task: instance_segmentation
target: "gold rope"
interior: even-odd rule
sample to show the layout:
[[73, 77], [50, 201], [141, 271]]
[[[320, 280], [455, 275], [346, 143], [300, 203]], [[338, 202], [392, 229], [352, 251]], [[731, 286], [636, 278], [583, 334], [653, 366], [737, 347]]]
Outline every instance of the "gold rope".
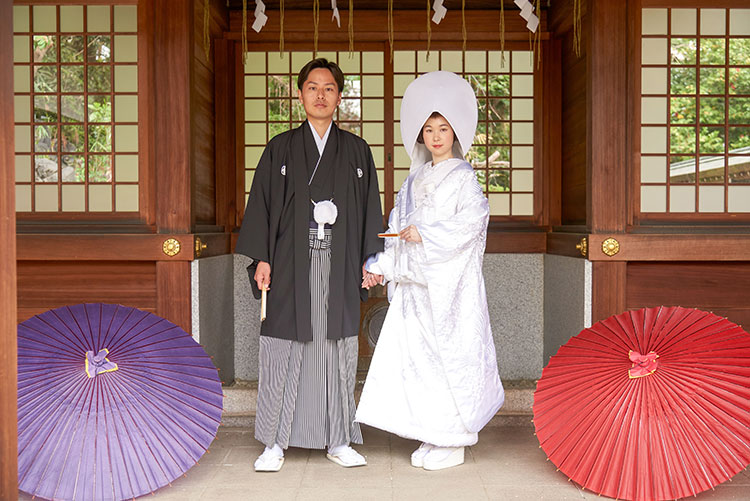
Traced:
[[529, 43], [529, 50], [530, 64], [533, 68], [534, 53], [533, 52], [533, 35], [531, 31], [527, 30], [528, 31]]
[[393, 30], [394, 32], [393, 15], [393, 0], [388, 0], [388, 28], [389, 34], [390, 56], [390, 61], [393, 62], [393, 43], [394, 35]]
[[574, 0], [573, 13], [574, 21], [573, 19], [574, 51], [577, 57], [580, 57], [581, 53], [581, 7], [580, 0]]
[[317, 53], [318, 47], [319, 22], [319, 0], [314, 0], [313, 5], [313, 11], [314, 33], [314, 43], [313, 58], [315, 58]]
[[203, 32], [203, 39], [204, 51], [207, 62], [210, 60], [210, 0], [204, 0]]
[[242, 26], [241, 43], [242, 55], [243, 67], [246, 63], [247, 55], [247, 0], [242, 0]]
[[280, 32], [279, 49], [279, 53], [280, 59], [283, 59], [284, 43], [284, 0], [280, 0]]
[[462, 59], [465, 59], [466, 43], [467, 38], [465, 18], [465, 0], [462, 0], [462, 38], [463, 42], [462, 47]]
[[431, 18], [430, 14], [431, 14], [430, 0], [426, 0], [427, 10], [427, 44], [426, 59], [429, 63], [430, 52], [431, 38]]
[[501, 68], [505, 68], [505, 55], [504, 51], [505, 41], [505, 30], [504, 7], [504, 2], [505, 1], [501, 0], [500, 5], [500, 41], [501, 57], [500, 62]]
[[349, 4], [348, 17], [349, 15], [348, 24], [349, 46], [349, 58], [352, 58], [354, 55], [354, 36], [353, 13], [353, 0], [349, 0]]

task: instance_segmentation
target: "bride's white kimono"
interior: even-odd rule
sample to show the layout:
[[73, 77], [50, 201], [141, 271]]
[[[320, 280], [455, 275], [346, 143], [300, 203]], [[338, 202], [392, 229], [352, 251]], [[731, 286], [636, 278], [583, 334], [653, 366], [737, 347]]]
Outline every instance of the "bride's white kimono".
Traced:
[[456, 158], [443, 161], [434, 166], [430, 162], [414, 169], [401, 188], [390, 216], [388, 232], [397, 232], [412, 224], [416, 226], [422, 239], [421, 243], [405, 242], [398, 238], [387, 238], [384, 251], [368, 263], [368, 270], [383, 275], [389, 283], [390, 305], [377, 344], [356, 414], [357, 421], [412, 439], [443, 447], [471, 446], [477, 442], [477, 433], [496, 413], [504, 402], [504, 392], [498, 373], [495, 349], [489, 320], [482, 266], [489, 212], [488, 203], [469, 163]]

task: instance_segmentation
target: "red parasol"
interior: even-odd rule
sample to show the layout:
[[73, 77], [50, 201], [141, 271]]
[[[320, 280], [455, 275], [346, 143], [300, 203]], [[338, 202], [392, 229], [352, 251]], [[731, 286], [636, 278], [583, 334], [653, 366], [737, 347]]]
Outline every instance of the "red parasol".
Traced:
[[542, 448], [559, 470], [586, 489], [614, 498], [636, 500], [674, 499], [694, 495], [731, 478], [750, 463], [750, 335], [728, 320], [703, 311], [678, 307], [660, 307], [628, 312], [601, 321], [572, 338], [551, 359], [537, 385], [533, 407], [536, 432]]

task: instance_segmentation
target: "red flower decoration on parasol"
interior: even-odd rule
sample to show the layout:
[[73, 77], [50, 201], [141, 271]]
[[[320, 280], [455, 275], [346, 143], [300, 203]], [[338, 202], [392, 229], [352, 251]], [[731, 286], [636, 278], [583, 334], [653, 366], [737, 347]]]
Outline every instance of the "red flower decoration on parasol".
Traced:
[[538, 383], [534, 398], [534, 422], [538, 439], [549, 459], [568, 477], [585, 488], [613, 498], [635, 500], [663, 500], [693, 496], [734, 476], [750, 463], [750, 335], [729, 320], [703, 311], [678, 307], [660, 307], [627, 312], [596, 323], [568, 341], [551, 359]]

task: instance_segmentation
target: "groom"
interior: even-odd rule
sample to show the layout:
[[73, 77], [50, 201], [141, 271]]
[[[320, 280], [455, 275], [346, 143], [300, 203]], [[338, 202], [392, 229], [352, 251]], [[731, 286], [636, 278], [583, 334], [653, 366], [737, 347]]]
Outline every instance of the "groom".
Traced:
[[345, 467], [365, 465], [367, 460], [350, 447], [350, 443], [363, 443], [359, 426], [355, 421], [354, 389], [358, 354], [359, 301], [368, 298], [362, 286], [363, 262], [384, 247], [377, 234], [382, 228], [382, 213], [376, 172], [370, 149], [364, 140], [337, 127], [332, 121], [342, 95], [345, 77], [336, 63], [320, 58], [308, 62], [297, 75], [298, 96], [308, 119], [297, 128], [277, 135], [269, 142], [257, 166], [235, 252], [252, 257], [254, 263], [248, 268], [252, 288], [256, 299], [267, 288], [267, 317], [260, 327], [259, 380], [255, 438], [267, 446], [255, 463], [255, 471], [278, 471], [284, 462], [284, 450], [289, 446], [327, 450], [327, 458]]

